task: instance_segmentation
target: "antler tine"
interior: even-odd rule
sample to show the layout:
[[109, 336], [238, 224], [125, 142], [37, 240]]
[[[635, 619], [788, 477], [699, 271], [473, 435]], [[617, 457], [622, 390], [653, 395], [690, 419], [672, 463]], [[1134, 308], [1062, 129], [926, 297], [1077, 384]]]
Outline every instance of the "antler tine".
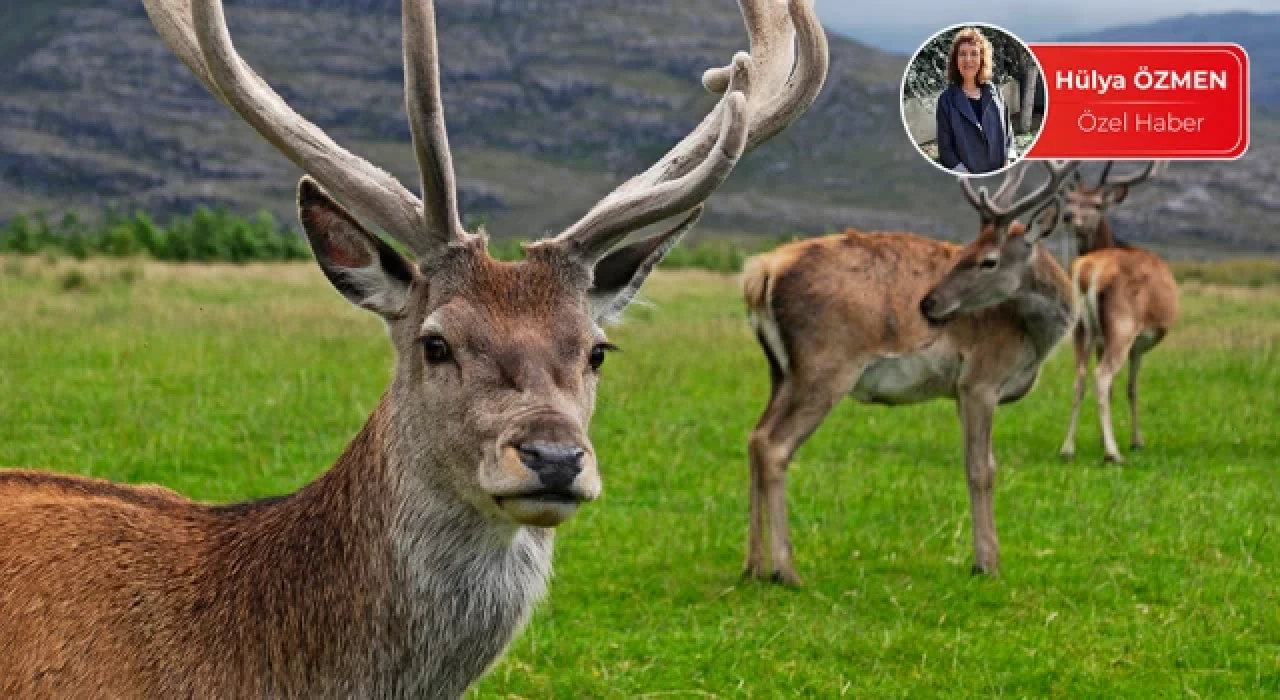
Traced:
[[998, 205], [1006, 205], [1011, 203], [1028, 170], [1029, 162], [1024, 160], [1013, 165], [1006, 172], [1004, 179], [994, 195], [994, 202]]
[[[756, 80], [763, 88], [752, 95], [748, 150], [773, 137], [805, 112], [817, 97], [824, 83], [829, 62], [828, 47], [823, 30], [810, 4], [801, 0], [779, 3], [775, 0], [739, 0], [749, 36], [750, 54], [756, 63], [769, 71], [757, 71]], [[727, 89], [731, 66], [706, 70], [703, 77], [703, 85], [712, 93], [723, 94]], [[783, 3], [788, 7], [785, 14], [778, 11]]]
[[[986, 208], [983, 204], [984, 200], [973, 188], [969, 178], [961, 177], [957, 178], [963, 193], [968, 201], [979, 213], [983, 221], [993, 218], [993, 212]], [[987, 192], [984, 186], [982, 193]]]
[[444, 119], [438, 58], [438, 47], [433, 0], [403, 0], [402, 7], [406, 102], [411, 132], [421, 176], [426, 231], [443, 242], [466, 240], [469, 236], [462, 227], [458, 211], [455, 178]]
[[1026, 195], [1007, 208], [994, 207], [995, 217], [998, 223], [1006, 226], [1050, 197], [1057, 196], [1060, 188], [1067, 177], [1078, 168], [1079, 162], [1067, 162], [1043, 161], [1050, 174], [1050, 178], [1034, 191]]
[[1107, 161], [1099, 178], [1097, 187], [1102, 187], [1106, 185], [1108, 177], [1115, 163], [1114, 159]]
[[160, 36], [215, 97], [234, 110], [271, 144], [355, 211], [421, 255], [433, 248], [433, 242], [424, 236], [422, 203], [388, 173], [342, 148], [321, 130], [289, 107], [278, 94], [241, 59], [231, 41], [220, 0], [144, 0], [145, 7]]
[[738, 0], [750, 38], [750, 54], [739, 53], [729, 66], [706, 71], [702, 82], [710, 91], [724, 94], [719, 103], [698, 126], [652, 167], [624, 183], [601, 201], [579, 221], [558, 236], [540, 244], [571, 245], [588, 263], [599, 258], [627, 233], [686, 210], [705, 200], [725, 179], [742, 154], [774, 136], [806, 111], [816, 98], [826, 77], [829, 58], [825, 34], [813, 11], [812, 0]]
[[[1135, 173], [1109, 181], [1104, 177], [1099, 186], [1114, 187], [1126, 186], [1129, 187], [1138, 184], [1163, 171], [1169, 161], [1150, 161], [1144, 169]], [[1110, 162], [1107, 167], [1110, 168]]]

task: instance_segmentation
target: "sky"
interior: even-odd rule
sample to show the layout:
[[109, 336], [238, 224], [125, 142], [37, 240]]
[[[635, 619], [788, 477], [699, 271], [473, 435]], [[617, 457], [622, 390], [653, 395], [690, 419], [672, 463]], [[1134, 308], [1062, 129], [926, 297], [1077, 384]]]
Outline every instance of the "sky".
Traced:
[[1140, 23], [1190, 13], [1213, 13], [1241, 10], [1260, 12], [1280, 12], [1280, 0], [975, 0], [903, 0], [875, 3], [858, 0], [815, 0], [816, 10], [823, 24], [830, 30], [876, 47], [904, 54], [911, 54], [935, 31], [959, 22], [978, 21], [998, 25], [1028, 41], [1044, 40], [1066, 34], [1084, 32], [1126, 24]]

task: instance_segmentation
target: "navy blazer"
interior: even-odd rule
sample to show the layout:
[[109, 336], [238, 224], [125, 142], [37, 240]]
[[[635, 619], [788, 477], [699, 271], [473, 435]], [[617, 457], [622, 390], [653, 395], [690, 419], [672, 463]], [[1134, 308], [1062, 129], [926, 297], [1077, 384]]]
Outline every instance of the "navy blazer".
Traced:
[[1016, 158], [1011, 127], [1005, 104], [990, 82], [981, 84], [981, 118], [975, 114], [967, 96], [959, 85], [950, 84], [938, 98], [936, 114], [937, 126], [937, 142], [941, 163], [948, 169], [956, 169], [959, 164], [970, 173], [988, 173], [1002, 168], [1006, 159]]

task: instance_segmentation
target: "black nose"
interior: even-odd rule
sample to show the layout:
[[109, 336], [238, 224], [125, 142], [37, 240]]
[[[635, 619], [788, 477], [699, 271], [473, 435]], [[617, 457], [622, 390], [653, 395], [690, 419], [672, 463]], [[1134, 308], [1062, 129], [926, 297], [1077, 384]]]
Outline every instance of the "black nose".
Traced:
[[1063, 217], [1063, 221], [1070, 224], [1073, 219], [1074, 215], [1072, 211], [1068, 209], [1064, 212]]
[[922, 314], [927, 318], [928, 318], [936, 306], [936, 302], [930, 294], [922, 299], [919, 307]]
[[585, 454], [585, 450], [574, 444], [534, 441], [517, 446], [517, 451], [523, 464], [537, 475], [544, 486], [550, 489], [567, 489], [582, 470], [582, 459]]

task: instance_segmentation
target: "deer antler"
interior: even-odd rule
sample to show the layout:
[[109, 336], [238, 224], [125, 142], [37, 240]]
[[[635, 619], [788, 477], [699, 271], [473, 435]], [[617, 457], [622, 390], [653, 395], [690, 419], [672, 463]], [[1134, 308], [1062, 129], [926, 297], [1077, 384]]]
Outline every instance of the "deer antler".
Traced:
[[578, 257], [588, 262], [597, 260], [625, 235], [644, 226], [688, 210], [704, 201], [725, 179], [743, 153], [771, 138], [800, 116], [814, 102], [824, 82], [829, 61], [826, 37], [812, 9], [812, 0], [739, 0], [750, 40], [750, 53], [738, 53], [729, 66], [707, 70], [702, 79], [707, 90], [724, 95], [718, 104], [691, 133], [648, 170], [628, 180], [594, 206], [582, 219], [545, 244], [569, 246]]
[[1144, 181], [1155, 175], [1162, 173], [1170, 161], [1151, 161], [1144, 169], [1130, 175], [1115, 179], [1108, 179], [1115, 161], [1108, 161], [1098, 181], [1097, 188], [1131, 187]]
[[282, 153], [355, 211], [422, 256], [465, 235], [458, 220], [454, 182], [440, 103], [432, 0], [404, 0], [406, 75], [410, 121], [428, 205], [425, 211], [422, 202], [388, 173], [339, 146], [320, 129], [290, 108], [278, 94], [239, 57], [228, 32], [221, 0], [144, 0], [144, 5], [161, 38], [195, 74], [213, 95], [230, 107]]
[[1026, 161], [1013, 167], [1024, 166], [1016, 174], [1012, 168], [1007, 175], [994, 200], [985, 186], [975, 193], [966, 178], [959, 178], [962, 189], [967, 199], [979, 212], [983, 222], [993, 224], [1001, 241], [1006, 236], [1009, 225], [1026, 213], [1043, 205], [1059, 195], [1059, 191], [1068, 176], [1078, 168], [1079, 161], [1060, 162], [1056, 161], [1043, 161], [1051, 176], [1040, 187], [1008, 205], [1003, 202], [1012, 199], [1018, 185], [1025, 176]]
[[1023, 160], [1009, 168], [1004, 179], [994, 195], [993, 201], [999, 206], [1007, 206], [1011, 204], [1025, 176], [1030, 164], [1028, 161]]
[[428, 205], [426, 209], [426, 228], [446, 242], [465, 239], [469, 237], [462, 226], [458, 212], [455, 178], [447, 137], [441, 96], [435, 20], [433, 0], [403, 0], [402, 17], [407, 109], [413, 142], [421, 175], [423, 193]]
[[[1003, 179], [992, 200], [998, 206], [1006, 206], [1010, 205], [1027, 172], [1030, 162], [1023, 160], [1013, 165], [1006, 171]], [[974, 190], [969, 178], [958, 178], [963, 192], [970, 204], [981, 212], [983, 212], [981, 201], [978, 193]], [[984, 220], [987, 215], [984, 211]]]

